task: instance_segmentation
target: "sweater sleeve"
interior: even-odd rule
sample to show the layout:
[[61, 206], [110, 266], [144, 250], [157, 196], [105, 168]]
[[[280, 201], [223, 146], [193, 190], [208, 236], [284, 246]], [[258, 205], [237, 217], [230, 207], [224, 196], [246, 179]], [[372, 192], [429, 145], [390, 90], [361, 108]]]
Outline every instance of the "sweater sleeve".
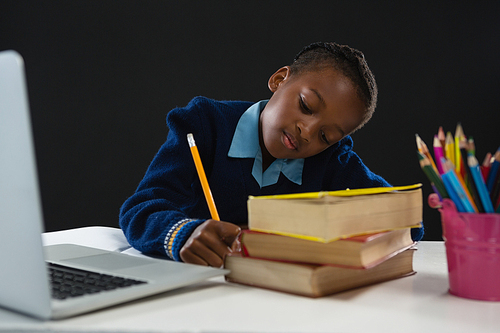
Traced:
[[387, 187], [392, 186], [384, 178], [374, 173], [364, 164], [359, 156], [352, 150], [353, 142], [350, 136], [347, 136], [338, 143], [333, 152], [329, 157], [328, 169], [332, 171], [329, 177], [326, 178], [326, 184], [323, 186], [325, 190], [352, 188], [350, 189], [376, 187]]
[[[197, 216], [190, 216], [200, 200], [204, 200], [203, 195], [194, 184], [197, 176], [194, 164], [187, 141], [187, 133], [192, 133], [197, 137], [205, 139], [211, 135], [206, 135], [204, 113], [198, 99], [194, 99], [184, 108], [178, 108], [171, 111], [167, 117], [169, 131], [166, 142], [162, 145], [152, 162], [134, 194], [124, 202], [120, 210], [119, 223], [129, 243], [135, 248], [145, 253], [166, 255], [170, 258], [179, 261], [179, 251], [194, 229], [206, 220]], [[205, 154], [209, 154], [208, 150], [210, 140], [199, 140]]]

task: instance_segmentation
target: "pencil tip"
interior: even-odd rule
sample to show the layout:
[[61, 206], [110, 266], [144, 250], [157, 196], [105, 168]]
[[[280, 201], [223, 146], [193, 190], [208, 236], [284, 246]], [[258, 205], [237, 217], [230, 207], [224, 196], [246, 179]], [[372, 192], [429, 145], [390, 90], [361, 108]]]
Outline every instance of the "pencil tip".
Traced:
[[437, 135], [440, 140], [444, 140], [445, 138], [445, 134], [444, 130], [442, 126], [440, 126], [438, 130], [438, 131]]
[[460, 137], [464, 136], [463, 128], [460, 122], [458, 122], [457, 125], [455, 133], [455, 137]]
[[418, 134], [415, 134], [417, 147], [420, 149], [423, 147], [423, 141]]

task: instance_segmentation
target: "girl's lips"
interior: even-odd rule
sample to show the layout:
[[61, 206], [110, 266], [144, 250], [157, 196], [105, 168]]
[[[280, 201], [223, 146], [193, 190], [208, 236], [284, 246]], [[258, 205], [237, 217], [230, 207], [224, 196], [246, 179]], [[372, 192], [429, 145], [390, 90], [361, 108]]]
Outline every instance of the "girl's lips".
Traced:
[[291, 150], [297, 150], [298, 146], [298, 144], [295, 138], [290, 134], [286, 132], [283, 132], [282, 138], [282, 142], [286, 148], [290, 149]]

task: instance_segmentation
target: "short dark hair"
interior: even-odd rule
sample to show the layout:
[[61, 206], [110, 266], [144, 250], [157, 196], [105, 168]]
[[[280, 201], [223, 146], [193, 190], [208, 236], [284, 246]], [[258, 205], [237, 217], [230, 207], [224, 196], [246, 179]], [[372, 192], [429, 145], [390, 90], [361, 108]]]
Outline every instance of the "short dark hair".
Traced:
[[323, 70], [327, 68], [332, 68], [339, 71], [354, 84], [360, 98], [366, 106], [366, 110], [362, 122], [356, 129], [357, 130], [367, 123], [374, 113], [377, 101], [378, 90], [374, 76], [368, 65], [362, 52], [346, 45], [342, 45], [332, 42], [317, 42], [304, 47], [295, 57], [290, 67], [291, 75], [300, 74], [306, 72]]

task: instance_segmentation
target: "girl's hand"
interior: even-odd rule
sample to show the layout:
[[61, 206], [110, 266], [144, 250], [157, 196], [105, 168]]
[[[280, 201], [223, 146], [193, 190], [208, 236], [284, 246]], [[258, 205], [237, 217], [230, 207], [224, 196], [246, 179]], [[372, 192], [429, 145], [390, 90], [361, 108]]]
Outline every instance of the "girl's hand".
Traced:
[[225, 256], [230, 253], [240, 251], [240, 246], [238, 238], [241, 231], [240, 227], [231, 223], [209, 219], [195, 229], [184, 245], [181, 249], [179, 255], [183, 262], [216, 267], [222, 267], [223, 265]]

